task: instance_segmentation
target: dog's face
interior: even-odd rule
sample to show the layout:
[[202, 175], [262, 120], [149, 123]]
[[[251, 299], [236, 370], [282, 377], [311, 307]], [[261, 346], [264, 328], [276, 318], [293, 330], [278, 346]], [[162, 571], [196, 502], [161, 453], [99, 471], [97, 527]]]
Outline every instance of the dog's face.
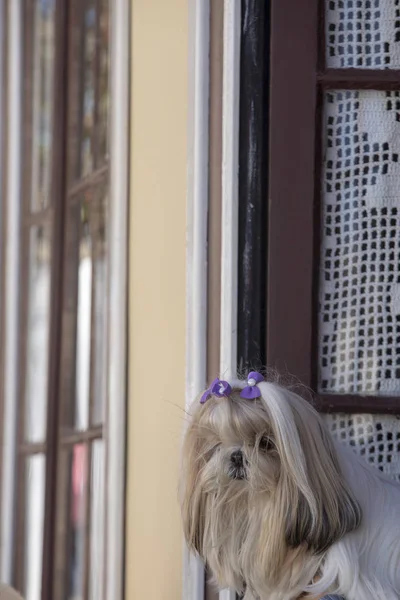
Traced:
[[316, 572], [325, 550], [347, 532], [358, 526], [360, 518], [359, 508], [340, 475], [332, 441], [319, 416], [307, 402], [295, 394], [273, 384], [261, 383], [262, 396], [254, 400], [240, 398], [241, 382], [237, 382], [229, 397], [210, 397], [204, 405], [195, 402], [183, 449], [183, 472], [181, 488], [181, 501], [184, 529], [188, 546], [209, 563], [219, 584], [241, 590], [244, 580], [257, 598], [280, 586], [294, 588], [307, 585]]
[[267, 415], [259, 401], [245, 401], [239, 397], [239, 391], [235, 391], [227, 398], [219, 398], [211, 397], [205, 405], [196, 411], [186, 437], [187, 444], [196, 446], [198, 458], [195, 465], [199, 468], [198, 476], [203, 480], [206, 489], [211, 493], [227, 488], [236, 493], [244, 493], [250, 489], [254, 490], [273, 491], [279, 471], [279, 459], [274, 436]]

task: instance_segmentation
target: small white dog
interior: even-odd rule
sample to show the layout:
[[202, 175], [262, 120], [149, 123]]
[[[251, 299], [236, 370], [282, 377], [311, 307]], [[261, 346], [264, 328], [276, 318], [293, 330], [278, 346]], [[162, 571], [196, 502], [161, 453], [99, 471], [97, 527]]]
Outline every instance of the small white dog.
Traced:
[[317, 595], [336, 592], [351, 600], [400, 600], [400, 486], [392, 482], [351, 451], [334, 442], [323, 421], [309, 402], [290, 390], [268, 382], [258, 373], [251, 372], [247, 381], [224, 382], [217, 379], [194, 405], [184, 442], [181, 490], [181, 506], [185, 536], [189, 548], [200, 555], [209, 566], [219, 586], [233, 588], [247, 600], [292, 600], [305, 592]]

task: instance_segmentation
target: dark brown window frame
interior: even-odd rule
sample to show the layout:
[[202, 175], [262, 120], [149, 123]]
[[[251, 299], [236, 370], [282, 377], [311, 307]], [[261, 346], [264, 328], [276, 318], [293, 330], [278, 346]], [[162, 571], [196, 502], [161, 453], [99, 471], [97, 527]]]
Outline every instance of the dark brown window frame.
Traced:
[[[99, 199], [102, 186], [107, 186], [109, 181], [109, 160], [100, 158], [98, 129], [94, 126], [92, 134], [93, 169], [89, 175], [79, 174], [80, 153], [81, 149], [78, 143], [81, 132], [82, 117], [80, 103], [85, 68], [81, 68], [82, 54], [82, 39], [75, 38], [73, 31], [78, 32], [88, 0], [69, 0], [68, 23], [69, 39], [67, 60], [68, 76], [68, 101], [66, 113], [66, 178], [64, 184], [64, 256], [61, 304], [60, 359], [59, 390], [59, 405], [57, 429], [58, 434], [57, 447], [58, 462], [56, 512], [56, 530], [54, 534], [55, 553], [54, 557], [55, 563], [52, 586], [52, 600], [64, 600], [70, 564], [66, 557], [66, 551], [71, 542], [71, 529], [66, 527], [70, 505], [69, 484], [71, 464], [70, 455], [76, 445], [81, 444], [87, 449], [87, 481], [85, 493], [85, 532], [86, 540], [84, 552], [83, 597], [89, 599], [89, 581], [91, 514], [91, 481], [92, 447], [94, 441], [104, 439], [104, 425], [93, 423], [94, 403], [93, 376], [95, 351], [91, 343], [89, 405], [89, 420], [87, 428], [78, 431], [73, 428], [71, 417], [71, 376], [75, 371], [75, 365], [70, 364], [75, 356], [75, 347], [76, 325], [73, 336], [71, 331], [71, 294], [77, 294], [76, 282], [70, 287], [68, 260], [70, 260], [68, 245], [71, 240], [71, 211], [78, 211], [83, 195], [89, 191], [93, 192], [92, 203]], [[100, 13], [107, 5], [108, 0], [95, 0], [96, 14], [95, 30], [97, 52], [93, 67], [93, 78], [95, 82], [95, 121], [97, 124], [99, 90], [98, 85], [100, 68], [99, 53], [99, 39]], [[91, 336], [94, 330], [95, 274], [92, 281]], [[97, 244], [94, 244], [92, 255], [94, 274], [95, 270]], [[73, 232], [73, 240], [78, 232]], [[76, 297], [72, 302], [76, 304]]]
[[[317, 389], [317, 331], [321, 202], [320, 193], [322, 104], [323, 91], [329, 89], [359, 89], [400, 90], [400, 70], [325, 69], [324, 0], [272, 0], [271, 8], [270, 158], [267, 346], [267, 361], [281, 371], [290, 373], [310, 388]], [[319, 394], [316, 399], [319, 409], [326, 412], [377, 413], [400, 413], [400, 399], [395, 397], [337, 394]]]
[[[30, 213], [31, 189], [31, 136], [32, 58], [33, 0], [24, 3], [22, 12], [24, 49], [23, 54], [23, 117], [24, 121], [22, 166], [23, 170], [21, 235], [21, 257], [20, 355], [23, 368], [19, 388], [18, 445], [17, 470], [16, 542], [14, 548], [14, 581], [18, 589], [24, 590], [25, 504], [25, 463], [28, 456], [43, 453], [46, 459], [44, 501], [46, 516], [43, 535], [42, 600], [51, 600], [52, 594], [55, 513], [54, 495], [55, 491], [55, 477], [57, 470], [57, 454], [56, 450], [58, 407], [56, 400], [58, 394], [60, 329], [59, 318], [61, 296], [60, 291], [63, 278], [63, 223], [65, 143], [65, 117], [64, 80], [67, 36], [65, 28], [66, 6], [62, 0], [55, 0], [55, 43], [53, 101], [58, 110], [53, 111], [52, 127], [54, 143], [51, 170], [51, 201], [49, 206], [36, 213]], [[49, 339], [48, 389], [47, 400], [46, 436], [42, 443], [25, 443], [25, 405], [27, 350], [27, 319], [29, 247], [29, 230], [33, 224], [50, 226], [51, 241]]]

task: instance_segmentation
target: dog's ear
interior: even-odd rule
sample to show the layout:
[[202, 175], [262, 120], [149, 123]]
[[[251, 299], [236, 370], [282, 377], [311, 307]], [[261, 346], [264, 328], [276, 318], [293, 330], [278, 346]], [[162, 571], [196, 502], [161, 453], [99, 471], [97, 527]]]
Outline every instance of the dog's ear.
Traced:
[[288, 546], [294, 548], [305, 545], [315, 554], [322, 553], [347, 533], [357, 528], [360, 521], [360, 507], [354, 498], [348, 492], [344, 487], [333, 501], [326, 504], [324, 494], [317, 498], [318, 511], [315, 515], [315, 509], [311, 507], [302, 493], [292, 495], [290, 504], [287, 508], [287, 516], [285, 526], [285, 538]]
[[300, 489], [297, 481], [290, 477], [291, 481], [288, 487], [293, 489], [288, 493], [292, 500], [291, 507], [288, 507], [286, 526], [286, 541], [293, 548], [305, 543], [314, 553], [323, 552], [347, 533], [353, 531], [359, 526], [361, 519], [361, 508], [341, 473], [335, 449], [327, 431], [317, 422], [306, 431], [300, 431], [300, 438], [305, 461], [305, 476]]
[[277, 488], [277, 500], [280, 505], [279, 511], [284, 523], [285, 539], [287, 544], [292, 547], [306, 546], [316, 553], [323, 552], [347, 533], [357, 528], [361, 519], [361, 508], [342, 475], [333, 441], [321, 418], [309, 403], [298, 395], [277, 386], [260, 384], [265, 411], [268, 414], [280, 460], [280, 475]]

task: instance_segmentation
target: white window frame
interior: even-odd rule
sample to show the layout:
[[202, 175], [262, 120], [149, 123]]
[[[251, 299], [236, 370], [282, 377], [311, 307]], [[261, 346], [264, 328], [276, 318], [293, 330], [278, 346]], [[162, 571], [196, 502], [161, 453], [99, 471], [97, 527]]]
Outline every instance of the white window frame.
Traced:
[[[210, 43], [210, 1], [189, 0], [189, 113], [188, 136], [187, 265], [187, 325], [186, 358], [187, 368], [186, 405], [187, 409], [196, 395], [205, 387], [206, 380], [207, 340], [207, 238], [208, 192], [209, 128], [209, 65]], [[224, 0], [223, 117], [221, 268], [221, 316], [220, 371], [228, 378], [236, 375], [237, 353], [236, 331], [237, 319], [238, 184], [239, 104], [241, 3], [236, 0]], [[205, 588], [205, 575], [203, 563], [184, 549], [183, 600], [204, 600]], [[232, 590], [221, 590], [219, 600], [235, 600], [236, 596]]]
[[107, 458], [107, 483], [106, 566], [107, 572], [105, 600], [122, 600], [124, 593], [125, 504], [126, 458], [127, 357], [128, 351], [127, 339], [128, 275], [129, 152], [130, 140], [129, 118], [131, 69], [130, 10], [130, 0], [111, 0], [111, 84], [110, 151], [111, 162], [110, 169], [110, 280], [109, 284], [110, 302], [109, 325], [109, 384], [108, 395], [109, 399], [106, 426]]
[[16, 435], [17, 419], [16, 401], [19, 372], [18, 339], [19, 317], [18, 303], [19, 293], [20, 235], [21, 196], [20, 191], [21, 169], [22, 68], [22, 0], [14, 0], [8, 4], [8, 12], [3, 0], [1, 15], [3, 25], [2, 34], [6, 25], [8, 30], [7, 59], [8, 82], [6, 100], [8, 124], [6, 141], [7, 165], [6, 173], [7, 185], [2, 207], [6, 214], [5, 278], [4, 301], [5, 318], [4, 345], [4, 402], [3, 445], [2, 458], [3, 462], [1, 494], [1, 580], [6, 583], [11, 583], [13, 559], [13, 531], [15, 499]]

